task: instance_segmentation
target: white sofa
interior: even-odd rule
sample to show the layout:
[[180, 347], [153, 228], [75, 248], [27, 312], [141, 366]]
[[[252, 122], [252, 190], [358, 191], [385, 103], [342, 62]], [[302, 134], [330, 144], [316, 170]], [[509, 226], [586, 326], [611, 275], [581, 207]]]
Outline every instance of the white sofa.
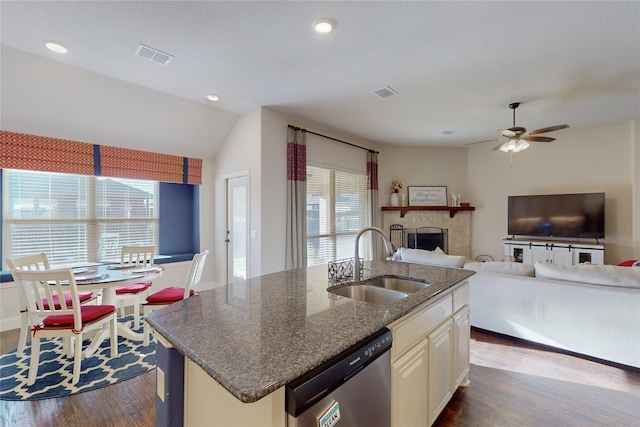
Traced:
[[[477, 273], [470, 277], [470, 320], [472, 326], [569, 351], [607, 361], [640, 368], [640, 267], [624, 267], [595, 265], [563, 266], [538, 263], [534, 266], [516, 263], [478, 263], [466, 261], [463, 268], [474, 269]], [[399, 261], [433, 264], [432, 254], [411, 254], [407, 253], [408, 257], [397, 256]]]

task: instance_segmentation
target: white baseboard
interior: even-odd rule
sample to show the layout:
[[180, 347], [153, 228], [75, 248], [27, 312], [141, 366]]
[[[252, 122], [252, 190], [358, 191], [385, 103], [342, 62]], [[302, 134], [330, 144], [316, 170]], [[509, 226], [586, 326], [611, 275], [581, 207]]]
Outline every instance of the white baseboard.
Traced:
[[2, 332], [20, 328], [21, 320], [20, 316], [16, 316], [12, 317], [6, 318], [0, 321], [0, 332]]

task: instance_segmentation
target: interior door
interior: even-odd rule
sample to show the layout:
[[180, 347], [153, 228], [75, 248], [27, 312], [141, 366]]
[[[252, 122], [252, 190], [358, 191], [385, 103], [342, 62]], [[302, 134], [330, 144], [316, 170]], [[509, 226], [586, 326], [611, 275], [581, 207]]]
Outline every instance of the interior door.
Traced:
[[248, 232], [249, 228], [248, 213], [248, 176], [245, 174], [226, 179], [226, 237], [225, 241], [227, 246], [226, 254], [227, 260], [227, 284], [246, 279], [249, 275], [248, 242]]

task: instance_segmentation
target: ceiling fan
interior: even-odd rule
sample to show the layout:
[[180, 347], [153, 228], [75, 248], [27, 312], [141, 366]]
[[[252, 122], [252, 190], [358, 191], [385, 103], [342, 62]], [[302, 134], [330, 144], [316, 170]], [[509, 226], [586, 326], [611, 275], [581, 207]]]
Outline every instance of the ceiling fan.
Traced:
[[492, 149], [510, 153], [516, 153], [525, 149], [530, 146], [529, 142], [553, 142], [555, 138], [544, 136], [536, 136], [538, 135], [568, 128], [570, 126], [565, 124], [548, 127], [543, 128], [527, 132], [524, 127], [519, 127], [515, 125], [515, 111], [521, 103], [517, 102], [509, 104], [513, 112], [513, 125], [511, 128], [498, 130], [502, 137], [498, 139], [487, 140], [474, 143], [468, 145], [493, 141], [498, 141], [501, 143]]

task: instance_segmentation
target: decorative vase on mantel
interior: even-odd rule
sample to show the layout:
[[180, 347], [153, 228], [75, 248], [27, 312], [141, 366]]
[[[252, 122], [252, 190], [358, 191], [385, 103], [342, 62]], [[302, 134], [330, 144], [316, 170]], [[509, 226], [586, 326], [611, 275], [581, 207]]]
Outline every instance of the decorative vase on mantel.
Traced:
[[399, 206], [399, 202], [398, 193], [391, 193], [390, 200], [390, 205], [394, 207], [395, 207]]

